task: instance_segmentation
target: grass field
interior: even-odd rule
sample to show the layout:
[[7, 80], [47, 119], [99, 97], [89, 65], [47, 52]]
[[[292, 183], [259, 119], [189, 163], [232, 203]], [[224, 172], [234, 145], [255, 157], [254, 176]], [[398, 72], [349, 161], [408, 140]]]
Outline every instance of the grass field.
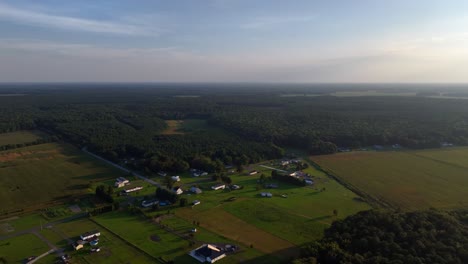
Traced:
[[24, 263], [23, 261], [30, 256], [38, 256], [48, 251], [50, 248], [36, 236], [32, 234], [26, 234], [20, 236], [0, 241], [0, 258], [6, 260], [6, 263]]
[[99, 241], [99, 247], [101, 248], [101, 252], [94, 254], [90, 253], [88, 245], [79, 251], [75, 252], [69, 247], [67, 248], [73, 257], [73, 263], [107, 263], [111, 264], [116, 263], [129, 263], [129, 259], [133, 263], [143, 264], [146, 263], [154, 263], [153, 259], [148, 257], [138, 250], [132, 247], [116, 236], [100, 227], [100, 226], [87, 219], [83, 219], [57, 225], [56, 228], [61, 232], [73, 240], [76, 240], [83, 233], [93, 230], [99, 230], [101, 234]]
[[[300, 187], [280, 182], [277, 189], [258, 189], [258, 181], [261, 174], [270, 175], [271, 170], [257, 165], [250, 166], [247, 170], [257, 170], [262, 173], [252, 176], [248, 176], [244, 173], [231, 175], [234, 184], [243, 186], [242, 190], [228, 191], [214, 191], [209, 188], [216, 183], [206, 177], [194, 178], [184, 174], [180, 174], [183, 188], [187, 189], [194, 185], [198, 186], [205, 192], [197, 195], [182, 194], [191, 201], [200, 199], [201, 203], [193, 208], [181, 208], [175, 210], [175, 214], [190, 223], [195, 220], [200, 222], [201, 227], [228, 239], [236, 241], [247, 246], [252, 245], [263, 253], [281, 255], [294, 254], [297, 246], [321, 238], [324, 230], [337, 218], [342, 218], [362, 210], [371, 209], [368, 204], [359, 200], [358, 196], [335, 181], [322, 172], [311, 167], [305, 171], [314, 176], [315, 185], [307, 187]], [[259, 193], [267, 191], [273, 193], [273, 198], [261, 198]], [[336, 218], [333, 214], [334, 208], [339, 212]], [[236, 201], [226, 201], [231, 197], [236, 197]], [[286, 194], [289, 198], [282, 198], [281, 194]], [[266, 161], [264, 165], [270, 165]]]
[[410, 210], [428, 208], [432, 207], [446, 209], [460, 208], [468, 206], [468, 197], [466, 193], [468, 186], [468, 148], [454, 148], [452, 149], [444, 149], [396, 152], [359, 152], [343, 153], [325, 156], [313, 156], [312, 160], [341, 179], [346, 183], [379, 200], [383, 200], [392, 206]]
[[[132, 215], [126, 212], [111, 212], [94, 218], [97, 222], [120, 236], [127, 241], [149, 254], [156, 257], [162, 257], [166, 260], [171, 260], [188, 252], [189, 247], [189, 243], [181, 238], [165, 231], [155, 224], [148, 221], [139, 216]], [[160, 241], [153, 241], [150, 236], [157, 236]]]
[[92, 192], [88, 187], [91, 182], [98, 181], [109, 178], [115, 178], [122, 175], [121, 171], [106, 166], [87, 156], [77, 149], [69, 145], [53, 143], [49, 143], [0, 152], [0, 208], [5, 211], [23, 209], [27, 210], [45, 207], [57, 200], [69, 199], [73, 195], [79, 195]]
[[19, 131], [17, 132], [5, 133], [1, 133], [0, 136], [0, 146], [11, 144], [18, 144], [32, 142], [42, 137], [43, 133], [39, 131]]

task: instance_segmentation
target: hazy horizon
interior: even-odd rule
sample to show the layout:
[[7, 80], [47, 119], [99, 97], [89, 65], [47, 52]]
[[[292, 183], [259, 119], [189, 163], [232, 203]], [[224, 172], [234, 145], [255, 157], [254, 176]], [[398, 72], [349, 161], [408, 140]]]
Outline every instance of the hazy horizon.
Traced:
[[368, 83], [399, 84], [468, 84], [468, 2], [459, 0], [447, 1], [373, 1], [367, 0], [347, 2], [339, 1], [314, 1], [300, 0], [292, 2], [259, 0], [254, 2], [241, 0], [173, 1], [142, 1], [136, 2], [120, 0], [103, 2], [87, 1], [66, 2], [55, 0], [38, 1], [24, 0], [0, 0], [0, 83], [233, 83], [364, 84]]

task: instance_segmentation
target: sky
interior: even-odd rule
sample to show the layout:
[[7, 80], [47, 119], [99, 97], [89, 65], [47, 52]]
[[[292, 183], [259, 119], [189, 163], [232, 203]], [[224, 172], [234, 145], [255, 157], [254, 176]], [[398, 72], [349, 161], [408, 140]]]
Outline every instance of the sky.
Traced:
[[73, 1], [53, 0], [0, 0], [0, 82], [257, 82], [340, 83], [344, 82], [453, 83], [468, 83], [468, 0], [322, 0], [126, 0]]

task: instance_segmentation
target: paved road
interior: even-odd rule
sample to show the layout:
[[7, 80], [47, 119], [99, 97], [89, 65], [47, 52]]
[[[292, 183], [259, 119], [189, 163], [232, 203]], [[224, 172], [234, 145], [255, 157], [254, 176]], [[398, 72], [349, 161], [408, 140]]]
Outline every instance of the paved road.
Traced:
[[50, 254], [55, 252], [55, 249], [52, 249], [50, 250], [35, 258], [35, 259], [28, 262], [27, 263], [27, 264], [31, 264], [34, 263], [40, 259]]
[[261, 167], [263, 167], [269, 169], [275, 170], [280, 172], [287, 173], [287, 171], [278, 169], [276, 168], [271, 167], [263, 165], [258, 165]]
[[81, 150], [88, 154], [110, 165], [127, 173], [129, 173], [151, 184], [155, 186], [160, 186], [159, 183], [156, 182], [136, 172], [130, 170], [122, 166], [105, 159], [102, 157], [88, 151], [86, 147], [85, 147]]

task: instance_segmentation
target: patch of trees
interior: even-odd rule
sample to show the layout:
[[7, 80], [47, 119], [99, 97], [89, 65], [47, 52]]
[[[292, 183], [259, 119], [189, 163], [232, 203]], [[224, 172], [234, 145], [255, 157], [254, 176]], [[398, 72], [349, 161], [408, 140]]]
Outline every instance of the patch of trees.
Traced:
[[107, 186], [107, 189], [105, 185], [100, 185], [96, 187], [95, 193], [98, 198], [109, 203], [113, 203], [114, 201], [113, 196], [112, 198], [113, 192], [113, 187], [111, 186]]
[[294, 263], [321, 263], [325, 264], [332, 263], [347, 263], [368, 264], [379, 263], [383, 264], [406, 263], [468, 263], [468, 227], [462, 219], [466, 219], [466, 211], [462, 213], [446, 213], [433, 210], [407, 213], [374, 210], [359, 213], [342, 220], [334, 222], [330, 228], [326, 230], [324, 238], [318, 242], [303, 248], [302, 254], [303, 258]]
[[168, 201], [172, 203], [176, 203], [178, 201], [179, 197], [178, 195], [170, 190], [158, 187], [155, 194], [156, 198], [161, 201]]
[[292, 184], [299, 186], [306, 186], [305, 180], [298, 178], [287, 175], [282, 174], [275, 170], [274, 169], [271, 173], [271, 175], [272, 179]]

